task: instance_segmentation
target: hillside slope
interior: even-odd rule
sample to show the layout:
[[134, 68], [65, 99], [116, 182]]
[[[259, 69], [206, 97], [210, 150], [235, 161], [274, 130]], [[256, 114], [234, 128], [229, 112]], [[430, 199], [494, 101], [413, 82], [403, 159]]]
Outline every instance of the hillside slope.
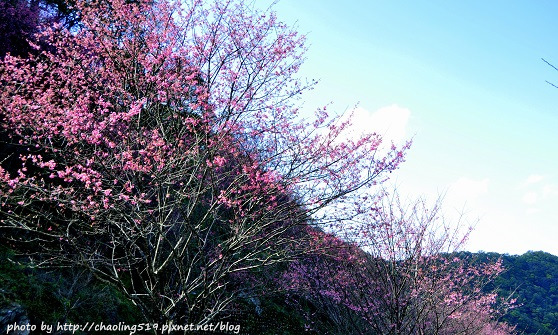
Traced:
[[543, 335], [558, 334], [558, 257], [542, 251], [531, 251], [521, 255], [512, 255], [492, 253], [479, 254], [481, 259], [492, 260], [502, 257], [503, 264], [506, 270], [493, 284], [503, 296], [510, 296], [517, 299], [517, 307], [509, 311], [502, 319], [508, 323], [517, 326], [518, 333], [528, 335], [532, 334]]

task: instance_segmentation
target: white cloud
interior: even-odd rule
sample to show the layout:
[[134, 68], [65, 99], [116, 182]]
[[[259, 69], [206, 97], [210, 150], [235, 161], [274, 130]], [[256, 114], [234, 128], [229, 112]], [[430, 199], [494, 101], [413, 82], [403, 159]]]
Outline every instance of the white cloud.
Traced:
[[448, 197], [455, 201], [468, 202], [474, 201], [483, 194], [488, 192], [489, 179], [487, 178], [480, 180], [475, 180], [465, 177], [461, 177], [455, 182], [450, 185], [448, 192]]
[[558, 188], [554, 185], [548, 184], [550, 185], [547, 185], [543, 186], [542, 190], [542, 194], [543, 198], [548, 198], [546, 197], [554, 196], [558, 195]]
[[525, 193], [522, 198], [523, 202], [530, 205], [535, 204], [538, 200], [538, 194], [535, 192], [530, 191], [530, 192]]
[[525, 179], [520, 185], [520, 189], [523, 189], [523, 194], [521, 199], [524, 204], [531, 205], [539, 205], [549, 199], [554, 197], [558, 195], [558, 188], [553, 183], [546, 181], [549, 179], [545, 176], [536, 174], [532, 174]]
[[531, 207], [526, 209], [526, 214], [530, 215], [540, 213], [542, 209], [538, 208]]
[[383, 107], [372, 113], [361, 107], [357, 107], [352, 111], [353, 115], [352, 122], [352, 133], [356, 136], [366, 133], [370, 133], [374, 132], [382, 136], [384, 144], [385, 143], [391, 144], [391, 142], [398, 144], [400, 144], [409, 139], [406, 133], [407, 127], [411, 113], [409, 109], [404, 108], [395, 104], [389, 106]]
[[544, 176], [535, 174], [528, 176], [528, 178], [521, 184], [524, 186], [526, 186], [538, 183], [544, 179]]

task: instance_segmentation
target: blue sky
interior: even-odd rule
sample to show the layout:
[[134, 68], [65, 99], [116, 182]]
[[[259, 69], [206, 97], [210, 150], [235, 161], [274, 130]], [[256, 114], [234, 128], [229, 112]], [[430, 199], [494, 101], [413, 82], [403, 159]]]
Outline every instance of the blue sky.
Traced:
[[296, 25], [299, 32], [307, 34], [309, 50], [301, 76], [320, 80], [318, 87], [304, 97], [305, 108], [313, 109], [333, 101], [332, 109], [341, 113], [358, 105], [359, 126], [381, 132], [389, 139], [413, 138], [414, 142], [406, 162], [392, 179], [402, 193], [412, 196], [423, 194], [433, 199], [437, 194], [445, 194], [445, 210], [450, 216], [463, 210], [471, 221], [479, 219], [467, 249], [517, 254], [530, 250], [542, 250], [558, 255], [558, 132], [554, 130], [558, 125], [558, 90], [547, 84], [544, 80], [558, 82], [558, 73], [543, 62], [542, 57], [558, 66], [558, 42], [554, 39], [558, 28], [558, 3], [554, 1], [380, 1], [282, 0], [275, 8], [281, 21]]

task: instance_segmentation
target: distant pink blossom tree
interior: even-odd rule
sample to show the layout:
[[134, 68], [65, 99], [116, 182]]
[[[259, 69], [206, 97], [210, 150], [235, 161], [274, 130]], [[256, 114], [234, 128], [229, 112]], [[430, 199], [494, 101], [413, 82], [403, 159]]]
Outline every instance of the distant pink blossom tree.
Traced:
[[85, 266], [100, 279], [113, 284], [140, 308], [147, 320], [155, 322], [208, 322], [228, 307], [244, 289], [242, 281], [250, 272], [291, 258], [307, 249], [308, 236], [299, 227], [309, 224], [320, 225], [327, 219], [323, 209], [328, 206], [353, 206], [355, 190], [371, 187], [385, 179], [385, 174], [397, 168], [409, 144], [380, 151], [381, 137], [371, 133], [354, 140], [343, 137], [350, 124], [328, 116], [323, 108], [310, 121], [298, 115], [296, 96], [312, 86], [295, 77], [305, 55], [304, 38], [277, 20], [272, 11], [257, 11], [240, 1], [190, 1], [184, 4], [159, 1], [77, 1], [74, 9], [82, 21], [70, 30], [60, 24], [41, 28], [36, 38], [42, 43], [28, 59], [6, 56], [0, 64], [0, 110], [2, 127], [11, 134], [12, 144], [21, 146], [23, 153], [9, 158], [18, 164], [0, 167], [0, 228], [3, 233], [2, 242], [30, 254], [40, 266]]
[[513, 328], [497, 321], [500, 314], [507, 309], [513, 301], [501, 301], [495, 293], [485, 293], [483, 288], [504, 270], [501, 263], [476, 263], [466, 257], [456, 253], [467, 239], [468, 231], [460, 232], [459, 227], [448, 224], [440, 215], [440, 200], [430, 209], [422, 199], [410, 204], [403, 203], [397, 195], [375, 195], [377, 208], [354, 217], [352, 227], [343, 231], [343, 239], [325, 233], [317, 240], [323, 252], [292, 263], [285, 277], [285, 285], [299, 292], [304, 292], [321, 312], [336, 321], [337, 332], [348, 334], [513, 334]]

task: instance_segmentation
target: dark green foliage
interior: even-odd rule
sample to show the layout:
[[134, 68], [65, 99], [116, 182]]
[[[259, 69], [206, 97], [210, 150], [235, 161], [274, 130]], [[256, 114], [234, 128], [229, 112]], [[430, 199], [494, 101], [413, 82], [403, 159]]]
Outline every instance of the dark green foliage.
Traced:
[[[145, 322], [138, 310], [123, 297], [112, 287], [99, 282], [86, 272], [68, 269], [47, 270], [32, 268], [29, 262], [15, 256], [11, 250], [1, 247], [0, 252], [0, 309], [15, 303], [23, 307], [32, 324], [40, 325], [42, 322], [55, 325], [61, 323], [85, 324], [89, 322], [116, 324], [120, 322], [131, 325]], [[306, 321], [304, 317], [306, 308], [296, 304], [285, 302], [287, 296], [280, 293], [259, 297], [247, 297], [241, 300], [227, 313], [225, 313], [217, 320], [224, 323], [228, 322], [232, 325], [240, 325], [240, 334], [298, 334], [304, 332]], [[81, 331], [74, 334], [86, 334]]]
[[517, 299], [517, 306], [502, 317], [502, 320], [517, 326], [518, 333], [528, 335], [532, 334], [543, 335], [558, 334], [558, 257], [542, 251], [534, 252], [530, 251], [522, 255], [502, 255], [494, 253], [480, 253], [479, 258], [493, 261], [501, 257], [506, 271], [494, 281], [494, 285], [499, 291], [501, 296], [510, 296]]
[[[80, 323], [92, 322], [137, 324], [143, 322], [139, 312], [111, 287], [97, 281], [85, 272], [70, 269], [53, 271], [35, 269], [13, 255], [10, 250], [3, 248], [0, 252], [0, 307], [15, 303], [24, 307], [32, 324], [65, 322]], [[510, 296], [517, 299], [517, 307], [509, 311], [501, 320], [517, 326], [518, 334], [550, 335], [558, 333], [558, 257], [542, 252], [529, 252], [520, 256], [501, 255], [496, 253], [460, 254], [477, 262], [493, 262], [501, 257], [506, 271], [485, 289], [490, 290], [496, 289], [502, 297]], [[315, 331], [321, 332], [331, 328], [332, 321], [326, 316], [316, 312], [311, 303], [302, 297], [295, 298], [279, 292], [272, 295], [240, 299], [231, 311], [222, 315], [218, 320], [241, 326], [241, 334], [298, 334], [305, 331], [306, 326]]]
[[9, 249], [0, 248], [0, 308], [16, 303], [24, 308], [31, 323], [40, 325], [42, 322], [55, 325], [59, 322], [64, 323], [84, 324], [88, 322], [102, 322], [106, 324], [117, 324], [123, 322], [130, 324], [141, 323], [139, 313], [135, 307], [129, 303], [113, 288], [97, 281], [87, 272], [68, 269], [46, 270], [29, 267], [29, 263], [17, 258]]
[[305, 329], [302, 306], [294, 306], [285, 303], [286, 296], [282, 294], [275, 294], [272, 296], [257, 298], [247, 299], [238, 306], [238, 313], [232, 313], [230, 318], [232, 323], [241, 324], [243, 332], [250, 334], [275, 335], [286, 335], [303, 333]]

